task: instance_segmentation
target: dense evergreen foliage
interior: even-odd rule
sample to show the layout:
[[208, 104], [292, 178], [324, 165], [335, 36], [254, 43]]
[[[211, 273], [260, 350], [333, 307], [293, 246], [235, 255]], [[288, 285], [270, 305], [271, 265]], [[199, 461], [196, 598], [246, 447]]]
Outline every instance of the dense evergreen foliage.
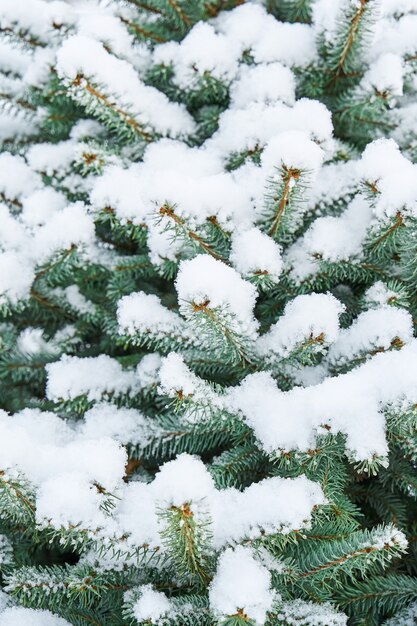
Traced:
[[415, 339], [417, 254], [417, 3], [413, 0], [264, 0], [117, 0], [74, 2], [0, 0], [0, 139], [0, 407], [0, 569], [1, 573], [0, 626], [86, 626], [91, 625], [220, 626], [399, 626], [417, 623], [417, 344]]

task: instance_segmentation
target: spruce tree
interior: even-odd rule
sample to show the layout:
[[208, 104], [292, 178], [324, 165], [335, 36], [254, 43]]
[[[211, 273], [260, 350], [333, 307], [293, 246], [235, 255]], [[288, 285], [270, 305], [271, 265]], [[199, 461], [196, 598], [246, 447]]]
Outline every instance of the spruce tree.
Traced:
[[405, 0], [0, 0], [0, 318], [0, 626], [400, 626], [417, 624], [417, 342], [413, 335], [417, 312], [417, 1]]

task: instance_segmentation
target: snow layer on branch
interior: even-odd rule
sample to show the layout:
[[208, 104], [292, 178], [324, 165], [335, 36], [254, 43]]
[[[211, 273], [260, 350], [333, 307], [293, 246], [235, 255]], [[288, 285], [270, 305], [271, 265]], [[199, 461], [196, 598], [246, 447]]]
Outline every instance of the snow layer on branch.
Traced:
[[252, 338], [256, 336], [258, 324], [253, 314], [257, 293], [255, 287], [242, 279], [240, 275], [232, 268], [208, 255], [198, 255], [192, 259], [181, 262], [176, 281], [176, 287], [181, 311], [186, 317], [190, 317], [193, 313], [195, 306], [203, 306], [211, 310], [215, 309], [224, 310], [231, 314], [239, 332]]
[[322, 209], [327, 211], [328, 207], [337, 205], [342, 202], [346, 204], [352, 197], [356, 193], [361, 181], [361, 174], [355, 159], [346, 161], [331, 163], [325, 163], [319, 170], [306, 199], [306, 204], [308, 209]]
[[355, 0], [316, 0], [313, 4], [312, 9], [313, 23], [315, 32], [325, 37], [326, 42], [331, 42], [335, 38], [340, 22], [344, 15], [344, 10], [355, 5]]
[[[414, 13], [404, 15], [397, 20], [392, 19], [392, 17], [388, 16], [377, 21], [375, 27], [375, 33], [369, 55], [371, 59], [377, 59], [381, 54], [391, 53], [403, 56], [408, 54], [413, 55], [415, 52], [417, 44], [417, 15]], [[400, 12], [400, 5], [395, 1], [398, 7]]]
[[[136, 224], [147, 222], [154, 228], [155, 216], [165, 204], [173, 207], [176, 215], [187, 218], [192, 225], [201, 224], [210, 216], [215, 216], [223, 226], [231, 220], [238, 221], [249, 221], [253, 203], [251, 195], [243, 188], [235, 173], [224, 172], [222, 161], [214, 151], [203, 148], [191, 148], [178, 141], [163, 139], [149, 146], [145, 153], [143, 163], [133, 165], [125, 170], [118, 166], [108, 168], [94, 184], [91, 196], [92, 203], [98, 209], [113, 207], [120, 219], [130, 219]], [[169, 256], [172, 241], [168, 240], [165, 244], [165, 256]], [[161, 226], [165, 226], [164, 219]]]
[[37, 230], [33, 241], [34, 253], [39, 261], [44, 260], [53, 254], [61, 250], [66, 250], [73, 246], [92, 244], [95, 234], [94, 223], [86, 208], [80, 201], [64, 208], [60, 211], [55, 212], [47, 222]]
[[72, 140], [58, 142], [57, 144], [45, 143], [36, 144], [30, 147], [26, 154], [28, 162], [31, 168], [37, 172], [45, 174], [49, 176], [58, 175], [62, 176], [68, 171], [74, 159], [77, 143]]
[[1, 453], [3, 468], [18, 469], [34, 484], [40, 484], [52, 476], [57, 476], [61, 473], [74, 473], [91, 481], [95, 480], [111, 488], [123, 475], [126, 455], [117, 442], [105, 437], [93, 439], [87, 438], [73, 430], [67, 423], [53, 414], [36, 410], [26, 409], [10, 417], [2, 412], [0, 416], [1, 440]]
[[145, 44], [136, 45], [135, 39], [128, 31], [126, 27], [121, 21], [120, 17], [112, 14], [116, 7], [108, 7], [93, 5], [91, 8], [84, 4], [82, 12], [78, 13], [77, 28], [77, 33], [83, 36], [90, 37], [99, 41], [105, 45], [116, 56], [132, 63], [133, 66], [138, 69], [144, 69], [149, 60], [149, 51]]
[[400, 15], [405, 14], [408, 12], [417, 11], [417, 0], [380, 0], [379, 4], [380, 10], [383, 16], [394, 15]]
[[153, 622], [166, 615], [171, 609], [171, 603], [165, 595], [164, 593], [154, 590], [150, 584], [139, 587], [140, 597], [136, 601], [132, 607], [134, 616], [138, 622]]
[[290, 69], [279, 63], [272, 63], [268, 64], [262, 64], [255, 66], [242, 66], [236, 79], [232, 84], [230, 92], [231, 102], [231, 106], [235, 108], [244, 108], [252, 102], [258, 102], [266, 104], [281, 101], [286, 104], [291, 105], [295, 103], [295, 79], [293, 74]]
[[19, 140], [33, 135], [37, 130], [37, 123], [38, 119], [28, 118], [21, 114], [17, 114], [13, 111], [2, 110], [0, 113], [0, 138], [3, 142], [9, 139]]
[[[332, 262], [347, 260], [351, 258], [360, 258], [364, 241], [372, 219], [372, 210], [368, 202], [361, 196], [357, 196], [339, 217], [333, 216], [320, 217], [315, 220], [305, 234], [302, 241], [306, 254], [311, 257], [318, 255], [323, 259]], [[294, 268], [296, 273], [298, 268]]]
[[377, 308], [381, 306], [387, 305], [391, 305], [395, 302], [398, 297], [398, 293], [392, 289], [389, 289], [388, 286], [381, 281], [377, 281], [370, 287], [366, 291], [363, 297], [366, 308]]
[[288, 626], [347, 626], [347, 616], [337, 610], [329, 603], [318, 604], [298, 599], [281, 604], [275, 618], [281, 620]]
[[105, 517], [101, 509], [104, 500], [96, 485], [92, 484], [81, 475], [77, 473], [64, 473], [57, 476], [53, 476], [42, 483], [39, 488], [36, 501], [36, 520], [40, 526], [51, 526], [57, 528], [64, 528], [73, 527], [81, 523], [83, 528], [95, 529], [105, 525]]
[[42, 610], [19, 607], [10, 607], [5, 609], [0, 615], [0, 626], [70, 626], [69, 622], [47, 610]]
[[345, 433], [347, 449], [356, 460], [368, 460], [374, 455], [386, 456], [385, 422], [382, 412], [383, 408], [403, 401], [413, 404], [417, 398], [414, 373], [417, 366], [417, 341], [413, 340], [399, 351], [378, 354], [356, 369], [307, 388], [295, 388], [287, 392], [280, 391], [270, 374], [263, 372], [250, 375], [239, 386], [230, 392], [230, 400], [232, 409], [241, 411], [245, 420], [253, 429], [264, 449], [270, 453], [282, 450], [307, 450], [314, 445], [316, 434], [324, 431], [322, 426], [330, 427], [333, 433], [340, 432]]
[[278, 477], [267, 478], [258, 483], [254, 483], [241, 492], [233, 488], [228, 489], [217, 492], [213, 507], [214, 537], [214, 542], [217, 547], [227, 544], [240, 542], [247, 538], [257, 538], [261, 532], [272, 534], [276, 532], [287, 533], [295, 529], [309, 526], [312, 508], [326, 503], [323, 493], [319, 484], [311, 481], [304, 476], [300, 476], [295, 479], [285, 479]]
[[183, 357], [177, 353], [170, 353], [167, 357], [162, 360], [162, 364], [159, 372], [159, 383], [158, 392], [175, 399], [181, 398], [190, 401], [190, 405], [182, 416], [181, 420], [193, 423], [211, 416], [213, 409], [217, 409], [219, 412], [224, 408], [224, 404], [221, 398], [211, 387], [206, 381], [195, 375], [185, 363]]
[[132, 335], [136, 333], [144, 334], [152, 332], [154, 334], [179, 334], [188, 332], [183, 320], [174, 312], [163, 306], [159, 298], [155, 295], [142, 292], [136, 292], [120, 298], [117, 307], [117, 317], [120, 331]]
[[[170, 42], [157, 47], [153, 56], [154, 62], [158, 64], [171, 65], [174, 71], [173, 81], [180, 87], [186, 89], [198, 84], [198, 80], [207, 74], [229, 84], [238, 74], [242, 53], [249, 52], [256, 63], [269, 63], [280, 62], [284, 64], [305, 66], [315, 58], [314, 32], [308, 25], [282, 23], [277, 21], [260, 6], [249, 5], [243, 8], [239, 7], [229, 12], [223, 12], [210, 23], [197, 23], [180, 43]], [[258, 79], [265, 83], [273, 77], [271, 72], [258, 73]], [[277, 78], [283, 79], [282, 72]]]
[[12, 251], [0, 253], [0, 302], [9, 301], [15, 305], [19, 300], [23, 300], [29, 296], [31, 286], [35, 276], [33, 265], [28, 261], [17, 253]]
[[265, 623], [267, 612], [272, 609], [276, 593], [271, 588], [271, 575], [267, 568], [256, 560], [250, 548], [239, 546], [233, 549], [226, 549], [221, 555], [218, 561], [216, 573], [210, 586], [209, 593], [210, 605], [213, 611], [221, 618], [234, 615], [240, 610], [251, 620], [256, 624], [260, 626]]
[[188, 88], [200, 77], [207, 73], [220, 80], [228, 82], [234, 77], [237, 71], [237, 62], [240, 55], [240, 49], [232, 39], [217, 33], [210, 23], [198, 22], [180, 43], [170, 42], [157, 47], [154, 54], [154, 62], [166, 65], [172, 64], [174, 71], [174, 80], [181, 88]]
[[85, 298], [77, 285], [70, 285], [64, 289], [58, 288], [54, 289], [53, 293], [60, 297], [65, 298], [71, 307], [83, 315], [88, 314], [94, 314], [96, 309], [93, 303]]
[[96, 357], [89, 357], [81, 358], [74, 356], [63, 355], [60, 360], [46, 366], [47, 376], [48, 376], [46, 393], [48, 398], [55, 401], [62, 400], [72, 400], [82, 395], [86, 395], [88, 400], [99, 400], [107, 394], [126, 394], [134, 392], [136, 385], [136, 378], [134, 372], [130, 370], [124, 370], [118, 361], [104, 354], [103, 354]]
[[47, 2], [40, 0], [30, 0], [30, 10], [28, 10], [28, 4], [26, 0], [3, 0], [0, 7], [0, 17], [2, 24], [2, 28], [10, 28], [17, 29], [23, 32], [27, 31], [43, 41], [48, 42], [50, 37], [54, 37], [54, 31], [57, 32], [59, 26], [64, 25], [70, 25], [74, 23], [75, 15], [69, 3], [58, 0]]
[[64, 209], [68, 204], [66, 196], [50, 187], [36, 190], [22, 199], [22, 211], [20, 215], [22, 223], [30, 227], [43, 226], [56, 213]]
[[407, 607], [400, 611], [392, 617], [383, 623], [383, 626], [415, 626], [417, 619], [417, 602], [414, 602]]
[[[10, 541], [6, 535], [0, 534], [0, 566], [3, 566], [9, 564], [13, 561], [13, 547]], [[1, 606], [1, 599], [0, 604]]]
[[333, 130], [330, 111], [320, 102], [303, 98], [299, 100], [291, 107], [279, 102], [274, 104], [253, 103], [242, 109], [228, 109], [219, 116], [219, 128], [210, 139], [206, 141], [206, 147], [214, 149], [225, 155], [246, 150], [253, 150], [257, 146], [263, 147], [273, 136], [281, 132], [293, 130], [300, 130], [327, 149], [333, 146], [332, 132]]
[[116, 210], [120, 220], [133, 219], [136, 224], [142, 223], [147, 213], [147, 208], [142, 199], [143, 189], [140, 178], [141, 167], [136, 164], [134, 164], [127, 169], [115, 165], [107, 168], [101, 177], [97, 177], [90, 195], [90, 200], [96, 209], [112, 208]]
[[0, 415], [0, 451], [5, 480], [26, 479], [35, 490], [36, 500], [36, 518], [37, 524], [58, 527], [82, 523], [84, 527], [106, 526], [106, 520], [101, 508], [105, 497], [101, 490], [115, 490], [122, 482], [127, 456], [125, 451], [118, 442], [108, 437], [98, 436], [91, 438], [85, 435], [82, 428], [72, 427], [54, 414], [32, 409], [26, 409], [9, 417], [4, 411]]
[[158, 375], [161, 364], [161, 356], [157, 353], [148, 353], [141, 359], [137, 366], [136, 370], [136, 374], [138, 379], [138, 383], [141, 389], [151, 385], [156, 385], [159, 379]]
[[391, 139], [379, 139], [369, 144], [363, 152], [360, 164], [363, 178], [371, 183], [375, 183], [378, 191], [374, 200], [375, 214], [378, 219], [383, 219], [387, 217], [392, 217], [399, 211], [405, 210], [413, 216], [417, 216], [417, 165], [412, 163], [402, 155], [397, 144]]
[[267, 274], [273, 281], [277, 282], [282, 271], [283, 265], [280, 246], [270, 237], [255, 227], [236, 233], [232, 239], [232, 245], [230, 257], [231, 262], [237, 271], [246, 277], [253, 276], [259, 274]]
[[40, 328], [32, 328], [28, 327], [21, 331], [16, 341], [16, 346], [20, 353], [27, 356], [30, 356], [41, 353], [53, 355], [57, 355], [59, 351], [53, 341], [45, 341], [43, 334], [43, 330]]
[[97, 404], [91, 409], [84, 414], [84, 420], [80, 428], [80, 432], [87, 438], [93, 439], [104, 437], [109, 437], [116, 440], [122, 444], [128, 444], [145, 446], [158, 432], [158, 428], [154, 426], [150, 419], [137, 410], [123, 407], [119, 408], [111, 404], [102, 402]]
[[342, 329], [338, 339], [330, 348], [327, 359], [330, 364], [339, 365], [345, 362], [351, 363], [354, 359], [363, 354], [371, 355], [374, 351], [381, 351], [389, 349], [396, 341], [400, 346], [411, 341], [413, 337], [413, 321], [411, 316], [406, 310], [388, 306], [383, 307], [363, 312], [356, 319], [349, 328]]
[[321, 343], [328, 345], [336, 340], [339, 334], [339, 316], [344, 310], [345, 306], [331, 294], [308, 294], [299, 296], [286, 304], [283, 314], [267, 333], [258, 339], [257, 345], [260, 353], [264, 355], [273, 354], [282, 357], [288, 356], [298, 346], [307, 340], [320, 338]]
[[281, 23], [268, 14], [261, 5], [248, 3], [243, 6], [237, 7], [231, 11], [221, 13], [215, 21], [217, 29], [238, 45], [241, 53], [246, 50], [250, 50], [254, 59], [255, 63], [272, 62], [277, 61], [290, 66], [295, 65], [304, 66], [312, 62], [316, 56], [314, 41], [314, 34], [311, 28], [302, 24]]
[[383, 54], [370, 65], [361, 82], [361, 87], [368, 89], [374, 89], [380, 93], [388, 92], [392, 95], [397, 96], [403, 95], [404, 66], [401, 57], [392, 53]]
[[273, 168], [278, 168], [284, 166], [288, 169], [296, 169], [310, 173], [316, 173], [320, 167], [322, 163], [324, 155], [323, 151], [315, 142], [311, 140], [305, 132], [295, 130], [280, 133], [273, 137], [267, 144], [261, 156], [261, 163], [269, 174]]
[[30, 168], [22, 157], [13, 155], [6, 152], [0, 155], [0, 193], [4, 194], [7, 198], [14, 199], [20, 199], [24, 196], [34, 191], [42, 186], [40, 177], [35, 173]]
[[240, 542], [246, 538], [260, 537], [260, 533], [289, 532], [309, 525], [313, 508], [326, 502], [320, 486], [303, 476], [293, 479], [269, 478], [252, 485], [242, 492], [233, 488], [222, 490], [215, 489], [213, 479], [202, 461], [187, 454], [183, 454], [163, 465], [151, 484], [131, 483], [127, 486], [117, 512], [117, 521], [120, 526], [120, 532], [130, 534], [129, 541], [134, 547], [147, 543], [154, 547], [161, 546], [160, 529], [157, 514], [161, 507], [179, 506], [188, 503], [193, 514], [197, 516], [208, 516], [212, 520], [213, 540], [216, 550], [228, 544]]
[[[170, 102], [166, 96], [155, 88], [145, 85], [128, 62], [118, 58], [107, 52], [102, 44], [92, 39], [82, 36], [72, 36], [65, 41], [57, 54], [57, 70], [60, 76], [70, 81], [74, 81], [80, 74], [88, 80], [93, 79], [95, 85], [103, 85], [112, 97], [117, 97], [117, 101], [139, 120], [148, 129], [153, 129], [163, 135], [177, 136], [191, 134], [194, 129], [194, 122], [183, 105]], [[84, 89], [82, 81], [79, 89]]]

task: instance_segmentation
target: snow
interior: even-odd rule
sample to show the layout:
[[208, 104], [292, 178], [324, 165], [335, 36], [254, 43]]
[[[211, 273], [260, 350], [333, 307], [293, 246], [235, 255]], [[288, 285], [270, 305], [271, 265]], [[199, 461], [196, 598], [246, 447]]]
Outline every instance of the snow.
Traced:
[[330, 603], [326, 602], [320, 604], [305, 601], [300, 599], [297, 599], [282, 603], [279, 608], [276, 619], [284, 621], [287, 626], [347, 626], [347, 616], [335, 609]]
[[351, 363], [362, 354], [371, 355], [376, 351], [388, 350], [394, 342], [399, 340], [400, 345], [411, 342], [413, 335], [413, 321], [411, 316], [407, 311], [387, 305], [379, 308], [371, 309], [360, 314], [349, 328], [341, 330], [338, 340], [330, 347], [327, 361], [333, 365], [340, 365], [344, 363]]
[[88, 400], [100, 400], [105, 395], [129, 393], [134, 390], [136, 382], [134, 371], [124, 370], [118, 361], [104, 354], [95, 357], [88, 357], [82, 358], [74, 356], [63, 355], [60, 360], [46, 365], [48, 379], [46, 393], [48, 398], [55, 401], [62, 400], [72, 400], [84, 394]]
[[26, 155], [29, 164], [36, 172], [44, 173], [49, 176], [58, 175], [62, 176], [68, 171], [74, 159], [76, 144], [73, 140], [59, 142], [55, 144], [47, 143], [36, 144], [30, 147]]
[[129, 540], [129, 545], [136, 546], [148, 545], [152, 548], [159, 548], [161, 544], [161, 539], [159, 533], [159, 526], [155, 501], [155, 497], [149, 485], [138, 481], [128, 483], [124, 489], [123, 496], [117, 508], [117, 523], [121, 533], [128, 536]]
[[185, 503], [190, 503], [196, 506], [214, 491], [214, 482], [205, 465], [196, 457], [184, 453], [180, 455], [174, 460], [164, 464], [156, 475], [152, 485], [152, 489], [157, 499], [163, 506], [167, 508], [171, 506], [180, 506]]
[[96, 481], [111, 488], [120, 480], [124, 472], [125, 452], [117, 442], [107, 437], [86, 438], [72, 429], [66, 422], [53, 414], [36, 410], [27, 409], [11, 417], [4, 413], [0, 414], [0, 427], [2, 434], [1, 448], [4, 468], [16, 469], [22, 472], [34, 483], [39, 484], [47, 480], [54, 474], [58, 476], [62, 473], [72, 473], [82, 476], [88, 481]]
[[417, 166], [402, 155], [397, 144], [391, 139], [380, 139], [368, 144], [363, 153], [360, 163], [362, 174], [365, 180], [375, 183], [379, 193], [375, 197], [374, 209], [376, 216], [380, 219], [393, 216], [399, 211], [404, 210], [412, 215], [417, 215]]
[[387, 91], [394, 96], [403, 96], [404, 67], [401, 56], [391, 53], [387, 53], [380, 56], [371, 64], [369, 69], [365, 74], [361, 82], [361, 86], [366, 89], [373, 88], [379, 93], [383, 93]]
[[283, 314], [267, 333], [260, 337], [257, 343], [260, 354], [264, 355], [273, 354], [282, 358], [287, 357], [298, 347], [308, 340], [320, 338], [320, 344], [328, 345], [336, 340], [339, 334], [339, 316], [344, 310], [344, 306], [332, 294], [310, 294], [298, 296], [286, 304]]
[[272, 609], [274, 598], [274, 593], [271, 589], [271, 575], [268, 570], [255, 559], [250, 548], [239, 546], [234, 549], [226, 549], [221, 555], [218, 562], [216, 573], [210, 586], [209, 593], [210, 606], [220, 619], [235, 615], [240, 611], [256, 624], [262, 626], [265, 622], [268, 611]]
[[217, 394], [209, 383], [195, 375], [193, 371], [186, 365], [181, 354], [171, 352], [167, 357], [163, 359], [159, 372], [159, 382], [158, 393], [165, 395], [176, 400], [186, 401], [182, 403], [181, 421], [188, 423], [196, 423], [210, 419], [215, 414], [220, 415], [224, 409], [224, 403], [220, 395]]
[[134, 38], [129, 33], [126, 27], [116, 15], [112, 15], [109, 11], [102, 7], [84, 5], [83, 10], [78, 17], [77, 30], [78, 34], [95, 39], [101, 42], [116, 56], [131, 62], [134, 67], [141, 68], [148, 59], [149, 55], [145, 45], [141, 45], [136, 46]]
[[166, 65], [173, 64], [175, 75], [175, 82], [182, 88], [187, 88], [196, 80], [196, 76], [201, 77], [207, 73], [220, 80], [229, 81], [234, 77], [237, 67], [237, 60], [241, 50], [232, 39], [216, 32], [212, 25], [202, 22], [195, 25], [179, 45], [173, 42], [159, 46], [156, 51], [154, 57], [156, 63], [161, 63]]
[[349, 372], [305, 388], [294, 388], [287, 392], [280, 391], [269, 372], [261, 372], [247, 376], [240, 386], [230, 391], [230, 404], [234, 410], [239, 410], [261, 443], [266, 452], [276, 454], [280, 451], [307, 450], [314, 447], [317, 434], [324, 432], [323, 425], [333, 433], [340, 432], [346, 435], [347, 452], [356, 460], [369, 460], [375, 455], [383, 457], [387, 456], [387, 444], [385, 436], [385, 422], [382, 411], [384, 407], [395, 404], [403, 400], [412, 404], [417, 398], [413, 376], [417, 361], [417, 341], [413, 340], [400, 350], [377, 354], [364, 364]]
[[194, 396], [199, 384], [199, 379], [186, 365], [182, 356], [176, 353], [170, 353], [167, 357], [163, 359], [159, 372], [160, 388], [161, 393], [166, 393], [167, 395], [174, 396], [180, 392], [184, 397]]
[[95, 181], [90, 198], [94, 208], [101, 209], [109, 207], [117, 210], [118, 218], [125, 219], [134, 219], [136, 224], [140, 224], [143, 220], [147, 211], [146, 206], [141, 200], [142, 192], [142, 186], [138, 175], [140, 171], [138, 165], [134, 164], [128, 170], [116, 165], [108, 167], [103, 174]]
[[[232, 219], [247, 220], [253, 204], [250, 196], [241, 186], [233, 173], [224, 172], [222, 161], [214, 151], [203, 148], [191, 148], [178, 141], [163, 139], [149, 146], [145, 151], [143, 163], [131, 165], [127, 170], [117, 165], [107, 168], [103, 175], [94, 183], [91, 199], [95, 208], [100, 209], [107, 207], [113, 208], [119, 218], [132, 220], [136, 224], [146, 223], [152, 225], [161, 208], [166, 204], [175, 208], [176, 215], [190, 219], [191, 225], [202, 224], [208, 217], [216, 216], [221, 224], [226, 224]], [[170, 246], [167, 240], [164, 253], [169, 257]], [[162, 249], [159, 256], [163, 256]]]
[[272, 281], [277, 282], [283, 269], [283, 264], [281, 254], [281, 249], [272, 238], [267, 235], [257, 228], [255, 227], [244, 231], [238, 232], [233, 236], [230, 260], [236, 270], [245, 277], [253, 276], [259, 274], [267, 274]]
[[339, 21], [343, 15], [342, 11], [348, 7], [354, 5], [355, 0], [316, 0], [312, 7], [312, 12], [314, 28], [317, 34], [324, 36], [325, 41], [329, 43], [333, 41], [337, 33], [339, 25]]
[[136, 371], [136, 375], [138, 379], [138, 382], [141, 388], [156, 384], [158, 381], [158, 374], [161, 364], [161, 356], [157, 353], [149, 353], [144, 356], [140, 361], [137, 366]]
[[18, 335], [16, 342], [16, 347], [20, 353], [26, 356], [32, 356], [39, 353], [53, 354], [57, 354], [57, 350], [53, 343], [45, 341], [43, 334], [43, 330], [39, 328], [33, 328], [27, 327]]
[[104, 514], [99, 510], [103, 499], [96, 488], [87, 482], [83, 477], [76, 474], [69, 473], [50, 478], [41, 484], [36, 503], [36, 520], [41, 525], [51, 525], [56, 528], [65, 528], [74, 527], [80, 524], [84, 527], [98, 528], [104, 524]]
[[62, 618], [46, 610], [42, 610], [19, 607], [8, 607], [0, 615], [0, 626], [69, 626], [69, 622]]
[[22, 157], [13, 155], [4, 151], [0, 156], [0, 193], [4, 194], [7, 198], [14, 199], [19, 199], [23, 196], [28, 194], [34, 191], [41, 186], [41, 180], [36, 173], [31, 170]]
[[232, 11], [220, 14], [216, 24], [220, 32], [226, 34], [231, 41], [236, 42], [242, 52], [246, 50], [250, 51], [256, 63], [279, 61], [287, 65], [306, 65], [315, 59], [314, 33], [312, 29], [305, 25], [283, 23], [279, 22], [266, 13], [265, 9], [259, 4], [247, 4], [239, 6]]
[[381, 551], [387, 546], [393, 547], [396, 546], [400, 551], [405, 552], [407, 549], [409, 544], [405, 534], [393, 525], [389, 524], [384, 527], [378, 527], [372, 531], [372, 541], [364, 542], [361, 546], [365, 548], [371, 547]]
[[10, 541], [6, 535], [0, 534], [0, 566], [4, 566], [12, 563], [13, 559], [13, 547]]
[[140, 80], [130, 64], [126, 61], [109, 54], [101, 43], [88, 37], [80, 35], [76, 35], [65, 40], [57, 54], [57, 72], [63, 79], [74, 82], [79, 74], [83, 77], [78, 88], [73, 86], [77, 94], [77, 89], [84, 90], [90, 79], [94, 76], [94, 85], [98, 84], [106, 87], [109, 93], [118, 98], [116, 108], [125, 107], [137, 120], [145, 133], [149, 132], [153, 129], [158, 133], [175, 137], [192, 133], [194, 129], [194, 122], [183, 105], [170, 102], [166, 96], [154, 88], [146, 85]]
[[30, 227], [33, 227], [45, 225], [52, 216], [62, 210], [67, 206], [68, 202], [65, 195], [49, 187], [35, 191], [22, 199], [22, 209], [21, 218], [23, 223]]
[[181, 262], [175, 284], [177, 290], [180, 307], [180, 311], [187, 317], [191, 317], [196, 307], [202, 306], [212, 310], [226, 310], [233, 316], [233, 320], [239, 332], [251, 338], [255, 338], [258, 324], [254, 317], [253, 312], [257, 293], [255, 287], [242, 279], [240, 275], [232, 268], [208, 255], [198, 255], [192, 259]]
[[[306, 25], [281, 23], [266, 13], [265, 8], [249, 5], [243, 8], [239, 7], [229, 12], [222, 12], [212, 23], [202, 22], [195, 25], [180, 43], [170, 42], [157, 46], [152, 59], [157, 64], [172, 66], [174, 73], [174, 82], [180, 87], [185, 89], [198, 85], [198, 80], [207, 75], [228, 84], [238, 75], [241, 58], [244, 52], [249, 52], [257, 65], [278, 63], [286, 65], [305, 66], [315, 58], [314, 34], [312, 29]], [[277, 80], [288, 84], [290, 73], [276, 72], [265, 65], [265, 71], [255, 72], [263, 90], [267, 82]], [[270, 87], [278, 96], [280, 87]]]
[[117, 308], [117, 317], [119, 326], [122, 332], [132, 335], [138, 332], [146, 335], [147, 333], [164, 334], [177, 334], [185, 331], [183, 320], [174, 312], [163, 306], [159, 298], [155, 295], [142, 292], [136, 292], [123, 297], [119, 300]]
[[13, 304], [28, 297], [35, 274], [32, 265], [25, 259], [20, 257], [18, 253], [11, 251], [0, 252], [0, 302], [8, 300]]
[[85, 298], [81, 293], [78, 286], [74, 284], [75, 285], [70, 285], [61, 290], [58, 288], [53, 292], [58, 296], [64, 296], [67, 300], [71, 307], [72, 307], [78, 312], [82, 314], [93, 314], [95, 311], [95, 307], [93, 303]]
[[84, 245], [92, 243], [95, 233], [94, 224], [92, 218], [87, 212], [86, 207], [80, 202], [68, 206], [61, 210], [54, 213], [50, 219], [42, 226], [38, 230], [34, 239], [35, 252], [40, 260], [44, 260], [50, 255], [59, 251], [68, 249], [72, 246]]
[[269, 172], [274, 168], [284, 166], [288, 169], [297, 169], [301, 171], [306, 170], [310, 172], [315, 172], [320, 168], [324, 155], [322, 149], [303, 132], [294, 130], [280, 133], [271, 139], [267, 144], [262, 154], [261, 159], [262, 166]]
[[263, 146], [275, 135], [281, 132], [295, 130], [301, 131], [324, 147], [329, 148], [333, 145], [331, 115], [329, 110], [320, 102], [303, 98], [299, 100], [291, 107], [280, 102], [268, 104], [254, 102], [241, 109], [228, 109], [221, 114], [219, 120], [219, 128], [206, 143], [207, 147], [215, 149], [225, 154], [247, 150], [252, 150], [257, 146]]
[[156, 475], [154, 481], [148, 484], [132, 483], [127, 486], [117, 512], [117, 520], [123, 533], [128, 533], [130, 542], [136, 547], [148, 543], [153, 547], [161, 546], [160, 527], [157, 516], [159, 510], [175, 506], [180, 507], [186, 503], [197, 518], [209, 516], [212, 521], [213, 543], [216, 549], [264, 534], [272, 534], [278, 532], [288, 533], [292, 530], [309, 527], [312, 509], [326, 502], [320, 486], [303, 476], [293, 479], [269, 478], [252, 485], [241, 493], [233, 488], [222, 490], [215, 489], [214, 482], [204, 463], [199, 458], [183, 453], [175, 459], [164, 464]]
[[31, 0], [31, 10], [28, 11], [26, 0], [5, 0], [2, 4], [0, 10], [0, 16], [3, 28], [16, 28], [22, 32], [28, 31], [43, 41], [47, 42], [49, 37], [53, 36], [54, 24], [57, 26], [73, 23], [74, 15], [69, 3], [58, 0], [47, 2], [40, 0]]
[[154, 590], [151, 585], [144, 585], [139, 588], [140, 596], [133, 606], [133, 614], [138, 622], [147, 621], [153, 622], [166, 615], [171, 609], [171, 603], [165, 595], [164, 593]]
[[403, 56], [409, 54], [411, 55], [415, 53], [416, 45], [416, 38], [417, 16], [415, 13], [403, 15], [399, 20], [394, 20], [388, 16], [384, 19], [379, 20], [376, 25], [374, 38], [370, 52], [371, 58], [377, 59], [381, 54], [391, 53]]
[[381, 281], [377, 281], [370, 287], [366, 291], [364, 295], [364, 303], [367, 308], [372, 308], [393, 304], [399, 295], [393, 290], [388, 288], [386, 284]]
[[384, 622], [384, 626], [415, 626], [416, 621], [417, 617], [417, 603], [413, 602], [408, 606], [397, 613], [392, 617]]
[[122, 444], [129, 444], [145, 446], [149, 442], [151, 438], [157, 434], [157, 428], [152, 426], [151, 420], [137, 410], [122, 407], [120, 408], [108, 403], [102, 402], [96, 404], [84, 414], [84, 419], [80, 430], [83, 435], [92, 440], [98, 438], [107, 437], [116, 440]]
[[280, 63], [261, 64], [252, 66], [242, 66], [238, 76], [232, 84], [230, 92], [231, 102], [232, 106], [237, 109], [244, 108], [252, 102], [258, 102], [266, 104], [275, 102], [279, 100], [288, 105], [293, 105], [295, 101], [295, 79], [291, 70]]
[[248, 538], [254, 539], [261, 534], [273, 534], [277, 532], [285, 533], [309, 526], [312, 510], [316, 507], [326, 503], [323, 493], [319, 484], [311, 481], [304, 476], [293, 479], [285, 479], [278, 477], [267, 478], [258, 483], [254, 483], [241, 492], [233, 488], [217, 492], [213, 507], [214, 544], [218, 546], [241, 542]]
[[303, 247], [309, 256], [319, 255], [323, 259], [331, 262], [335, 262], [355, 258], [360, 258], [364, 241], [372, 220], [372, 210], [368, 202], [362, 196], [358, 195], [352, 201], [344, 212], [338, 217], [334, 216], [318, 217], [312, 224], [303, 237]]

